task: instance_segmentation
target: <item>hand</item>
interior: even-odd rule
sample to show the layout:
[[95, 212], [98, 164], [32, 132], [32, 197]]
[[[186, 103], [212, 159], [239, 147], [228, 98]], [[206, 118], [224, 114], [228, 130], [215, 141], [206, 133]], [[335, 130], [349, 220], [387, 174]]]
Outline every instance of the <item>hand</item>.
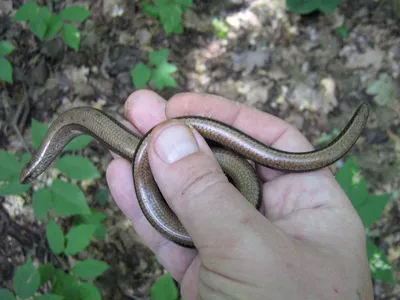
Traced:
[[[148, 223], [139, 206], [134, 192], [131, 163], [121, 158], [114, 158], [107, 171], [107, 179], [113, 196], [119, 206], [132, 222], [136, 231], [151, 250], [155, 252], [162, 264], [181, 285], [181, 291], [184, 299], [350, 299], [360, 300], [373, 299], [371, 279], [366, 253], [365, 233], [360, 219], [329, 169], [297, 174], [285, 174], [258, 165], [257, 170], [263, 182], [263, 193], [264, 215], [255, 210], [227, 180], [204, 140], [196, 131], [194, 135], [184, 125], [168, 124], [157, 128], [152, 134], [149, 150], [149, 158], [153, 174], [164, 197], [193, 239], [197, 249], [183, 248], [165, 239]], [[144, 134], [154, 126], [169, 118], [185, 115], [201, 115], [213, 118], [236, 127], [267, 145], [287, 151], [300, 152], [312, 150], [310, 143], [293, 127], [278, 118], [220, 97], [190, 93], [176, 95], [167, 102], [155, 93], [142, 90], [131, 94], [125, 105], [125, 114], [133, 130]]]

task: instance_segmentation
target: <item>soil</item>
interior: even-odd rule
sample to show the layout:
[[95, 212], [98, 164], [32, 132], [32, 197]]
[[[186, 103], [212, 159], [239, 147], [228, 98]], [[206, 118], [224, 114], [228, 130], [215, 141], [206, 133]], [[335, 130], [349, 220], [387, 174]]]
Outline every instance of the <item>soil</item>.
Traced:
[[[376, 233], [374, 241], [387, 255], [397, 282], [400, 278], [400, 212], [400, 103], [399, 99], [400, 67], [400, 0], [358, 1], [342, 0], [336, 12], [328, 15], [316, 13], [300, 16], [286, 11], [284, 1], [254, 0], [194, 1], [193, 9], [185, 13], [184, 22], [185, 32], [181, 35], [166, 35], [157, 22], [143, 13], [138, 1], [127, 0], [51, 1], [36, 1], [40, 4], [52, 3], [54, 11], [59, 11], [67, 5], [74, 3], [90, 8], [92, 16], [80, 25], [81, 43], [78, 53], [66, 47], [61, 37], [46, 41], [38, 40], [24, 23], [12, 21], [12, 17], [24, 1], [20, 0], [2, 0], [0, 7], [0, 40], [7, 40], [17, 48], [7, 57], [13, 65], [14, 84], [0, 83], [0, 148], [14, 153], [23, 152], [31, 143], [31, 118], [47, 124], [62, 112], [72, 107], [86, 105], [93, 106], [121, 119], [124, 101], [135, 90], [129, 72], [138, 62], [145, 61], [150, 50], [169, 49], [169, 61], [179, 68], [175, 76], [179, 87], [156, 91], [166, 99], [179, 92], [187, 91], [216, 94], [254, 107], [277, 116], [296, 126], [316, 146], [322, 134], [331, 134], [334, 128], [341, 129], [348, 122], [359, 103], [368, 102], [372, 109], [367, 128], [352, 151], [373, 194], [392, 193], [392, 197], [379, 221], [371, 229]], [[106, 241], [95, 241], [79, 258], [84, 258], [87, 253], [108, 263], [112, 268], [96, 281], [106, 299], [148, 299], [151, 284], [165, 272], [151, 251], [145, 247], [111, 197], [103, 209], [108, 216]], [[57, 262], [47, 247], [45, 240], [45, 223], [37, 221], [32, 214], [31, 191], [23, 196], [0, 197], [0, 232], [3, 242], [0, 246], [0, 283], [2, 287], [12, 288], [12, 277], [16, 268], [30, 256], [38, 262]], [[81, 154], [94, 160], [102, 173], [102, 178], [82, 185], [88, 199], [92, 199], [98, 188], [107, 188], [103, 173], [110, 159], [109, 152], [93, 141]], [[375, 299], [400, 299], [400, 285], [374, 281]], [[211, 22], [214, 17], [225, 19], [229, 27], [228, 37], [216, 38]], [[367, 89], [384, 74], [390, 92], [372, 93]], [[335, 28], [345, 25], [349, 34], [343, 37]]]

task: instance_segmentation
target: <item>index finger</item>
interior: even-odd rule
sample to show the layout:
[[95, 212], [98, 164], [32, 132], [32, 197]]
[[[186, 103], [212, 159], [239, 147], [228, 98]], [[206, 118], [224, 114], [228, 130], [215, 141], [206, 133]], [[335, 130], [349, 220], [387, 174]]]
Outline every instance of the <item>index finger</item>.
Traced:
[[[293, 126], [279, 118], [272, 115], [255, 109], [240, 103], [218, 96], [194, 93], [182, 93], [174, 96], [167, 102], [166, 113], [167, 117], [170, 118], [187, 115], [197, 115], [211, 118], [232, 126], [240, 130], [268, 146], [284, 151], [297, 152], [303, 152], [313, 150], [312, 146], [306, 138]], [[259, 168], [261, 179], [266, 181], [277, 177], [283, 173], [264, 167]]]

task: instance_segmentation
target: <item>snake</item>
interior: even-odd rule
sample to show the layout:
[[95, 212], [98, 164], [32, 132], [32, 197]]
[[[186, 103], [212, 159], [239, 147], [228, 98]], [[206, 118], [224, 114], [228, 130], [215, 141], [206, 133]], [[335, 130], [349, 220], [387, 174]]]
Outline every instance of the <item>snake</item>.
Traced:
[[[149, 144], [149, 138], [154, 127], [143, 135], [137, 134], [112, 117], [98, 109], [87, 106], [83, 106], [70, 109], [62, 113], [53, 121], [36, 152], [21, 171], [20, 181], [23, 185], [32, 182], [49, 167], [71, 140], [80, 135], [89, 135], [109, 149], [132, 163], [132, 170], [133, 182], [138, 203], [144, 215], [151, 225], [165, 238], [181, 246], [189, 248], [195, 248], [195, 244], [181, 222], [168, 205], [157, 185], [150, 168], [147, 151]], [[277, 149], [266, 145], [240, 130], [232, 126], [213, 119], [201, 116], [183, 116], [169, 119], [164, 122], [180, 122], [199, 132], [208, 142], [217, 144], [210, 147], [221, 168], [233, 184], [252, 206], [259, 210], [262, 200], [262, 183], [256, 172], [254, 165], [259, 164], [269, 168], [286, 172], [304, 172], [317, 170], [329, 166], [344, 156], [353, 146], [360, 136], [366, 125], [370, 109], [368, 104], [362, 103], [357, 109], [348, 123], [336, 137], [331, 142], [320, 148], [305, 152], [290, 152]]]

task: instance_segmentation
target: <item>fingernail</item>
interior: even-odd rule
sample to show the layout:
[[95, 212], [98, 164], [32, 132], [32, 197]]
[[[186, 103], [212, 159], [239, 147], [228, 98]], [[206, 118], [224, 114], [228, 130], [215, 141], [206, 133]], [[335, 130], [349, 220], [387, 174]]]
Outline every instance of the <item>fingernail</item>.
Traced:
[[155, 143], [155, 149], [156, 151], [163, 161], [169, 164], [176, 162], [184, 157], [196, 152], [199, 150], [197, 143], [192, 133], [188, 127], [183, 125], [174, 125], [163, 130], [159, 135]]

